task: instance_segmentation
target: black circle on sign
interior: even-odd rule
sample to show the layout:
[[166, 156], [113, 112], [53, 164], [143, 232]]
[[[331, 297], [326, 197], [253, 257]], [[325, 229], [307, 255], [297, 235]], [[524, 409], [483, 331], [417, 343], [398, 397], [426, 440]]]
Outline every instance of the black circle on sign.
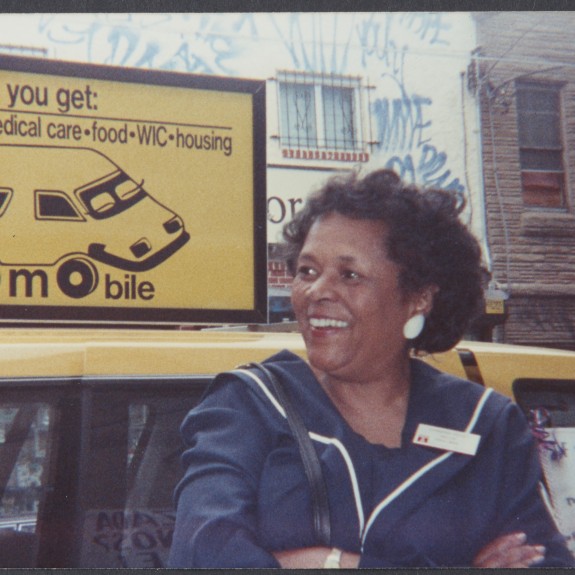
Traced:
[[[98, 283], [98, 275], [97, 270], [93, 264], [88, 260], [82, 259], [72, 259], [63, 263], [58, 270], [57, 275], [57, 283], [62, 292], [69, 297], [77, 299], [82, 298], [90, 294], [96, 287]], [[80, 283], [73, 283], [71, 280], [73, 274], [80, 274], [81, 278]]]

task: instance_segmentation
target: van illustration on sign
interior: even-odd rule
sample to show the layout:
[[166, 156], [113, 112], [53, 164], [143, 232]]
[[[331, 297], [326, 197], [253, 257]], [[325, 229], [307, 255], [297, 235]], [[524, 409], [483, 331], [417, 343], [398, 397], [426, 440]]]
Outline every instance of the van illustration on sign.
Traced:
[[158, 266], [183, 246], [190, 238], [181, 217], [155, 199], [144, 189], [143, 180], [138, 183], [108, 157], [97, 150], [84, 148], [0, 144], [0, 265], [31, 267], [57, 265], [57, 283], [63, 293], [72, 298], [84, 298], [98, 286], [98, 273], [94, 261], [130, 272], [146, 271]]

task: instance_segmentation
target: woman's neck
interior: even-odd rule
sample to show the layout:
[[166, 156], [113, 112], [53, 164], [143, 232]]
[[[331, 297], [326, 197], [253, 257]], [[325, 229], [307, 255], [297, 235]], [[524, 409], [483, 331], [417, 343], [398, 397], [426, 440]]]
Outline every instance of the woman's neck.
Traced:
[[406, 418], [409, 399], [410, 385], [410, 367], [407, 361], [371, 380], [358, 382], [345, 381], [320, 372], [316, 374], [317, 379], [340, 413], [353, 430], [366, 438], [369, 442], [384, 445], [388, 447], [401, 447], [401, 437]]

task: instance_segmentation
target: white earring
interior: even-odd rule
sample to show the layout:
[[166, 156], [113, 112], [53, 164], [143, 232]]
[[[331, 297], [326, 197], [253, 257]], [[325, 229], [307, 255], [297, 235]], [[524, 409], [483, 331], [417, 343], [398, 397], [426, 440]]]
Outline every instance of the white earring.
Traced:
[[405, 324], [403, 330], [404, 337], [409, 340], [413, 340], [419, 336], [423, 329], [425, 324], [425, 316], [422, 314], [417, 314], [409, 319]]

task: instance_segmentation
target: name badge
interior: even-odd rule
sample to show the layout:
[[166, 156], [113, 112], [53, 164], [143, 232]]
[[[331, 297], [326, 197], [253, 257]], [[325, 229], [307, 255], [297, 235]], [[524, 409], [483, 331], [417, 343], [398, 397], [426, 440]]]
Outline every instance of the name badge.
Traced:
[[481, 436], [477, 434], [424, 424], [419, 424], [413, 439], [413, 444], [434, 448], [475, 456]]

